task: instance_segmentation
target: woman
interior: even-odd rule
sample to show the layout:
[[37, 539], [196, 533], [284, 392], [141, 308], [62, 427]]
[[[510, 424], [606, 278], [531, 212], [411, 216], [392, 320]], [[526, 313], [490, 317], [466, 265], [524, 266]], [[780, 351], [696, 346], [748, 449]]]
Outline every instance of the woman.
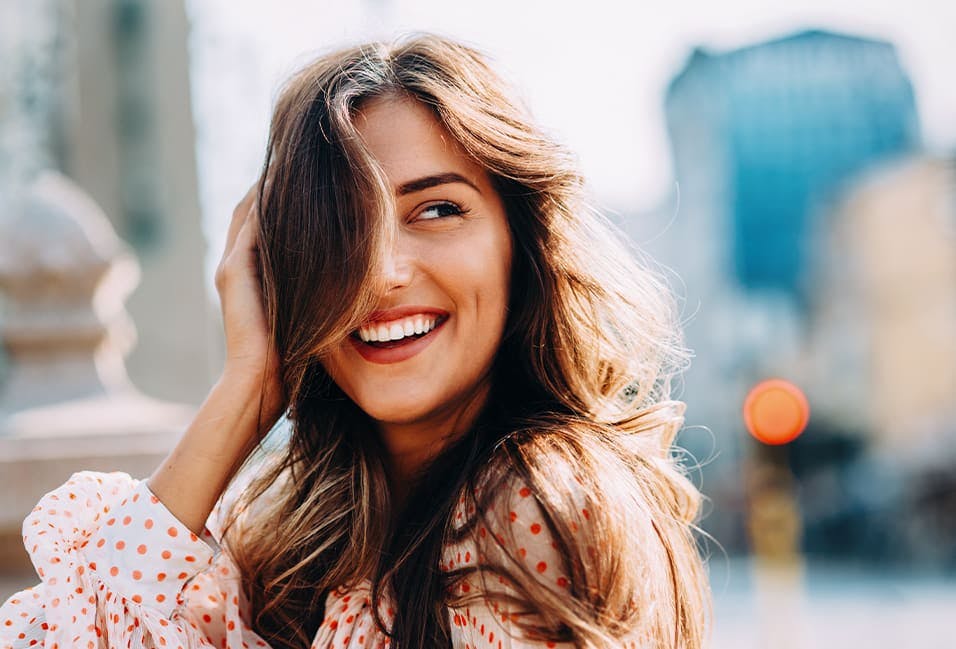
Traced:
[[[223, 374], [171, 455], [145, 483], [121, 475], [79, 474], [43, 500], [25, 523], [25, 541], [44, 583], [9, 600], [0, 613], [0, 629], [19, 647], [41, 639], [49, 646], [495, 647], [618, 646], [699, 648], [703, 643], [708, 590], [690, 527], [700, 498], [670, 457], [670, 444], [681, 422], [682, 404], [668, 400], [670, 378], [685, 360], [671, 300], [659, 281], [635, 263], [612, 230], [581, 203], [582, 182], [566, 152], [541, 134], [479, 53], [448, 39], [422, 35], [393, 45], [371, 44], [323, 56], [290, 79], [276, 106], [262, 180], [236, 209], [215, 281], [222, 300], [228, 354]], [[281, 454], [250, 461], [249, 454], [284, 411], [292, 423], [292, 438]], [[217, 502], [231, 480], [241, 495]]]

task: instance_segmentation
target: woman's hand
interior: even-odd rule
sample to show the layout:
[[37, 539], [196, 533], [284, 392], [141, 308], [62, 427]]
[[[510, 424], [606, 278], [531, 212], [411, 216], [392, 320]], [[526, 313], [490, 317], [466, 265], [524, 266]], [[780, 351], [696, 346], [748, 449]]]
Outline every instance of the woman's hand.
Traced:
[[257, 245], [258, 220], [257, 197], [258, 183], [255, 183], [235, 208], [227, 235], [225, 248], [215, 275], [215, 285], [220, 297], [226, 344], [226, 359], [223, 376], [244, 383], [259, 383], [262, 387], [262, 413], [272, 424], [284, 410], [277, 355], [272, 343], [262, 297]]

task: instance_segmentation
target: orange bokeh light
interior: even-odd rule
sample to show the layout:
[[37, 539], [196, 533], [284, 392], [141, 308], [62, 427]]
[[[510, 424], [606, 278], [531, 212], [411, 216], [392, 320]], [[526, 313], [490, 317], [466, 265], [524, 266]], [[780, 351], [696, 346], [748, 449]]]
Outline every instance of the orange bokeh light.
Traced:
[[759, 383], [752, 388], [746, 397], [743, 408], [743, 414], [746, 427], [750, 434], [758, 440], [769, 445], [781, 445], [791, 442], [801, 434], [808, 423], [810, 411], [808, 402], [802, 391], [792, 383], [781, 379], [769, 379]]

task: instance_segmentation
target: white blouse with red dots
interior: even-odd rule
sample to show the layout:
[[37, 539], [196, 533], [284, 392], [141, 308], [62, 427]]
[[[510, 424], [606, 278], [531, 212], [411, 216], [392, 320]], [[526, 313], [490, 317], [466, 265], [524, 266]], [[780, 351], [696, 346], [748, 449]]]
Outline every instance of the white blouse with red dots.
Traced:
[[[23, 541], [42, 583], [11, 596], [0, 608], [0, 648], [43, 647], [54, 649], [162, 648], [167, 649], [207, 648], [232, 649], [270, 646], [248, 626], [248, 607], [241, 592], [239, 571], [216, 539], [214, 517], [198, 537], [175, 518], [144, 483], [121, 473], [81, 472], [42, 499], [23, 523]], [[510, 521], [508, 540], [512, 554], [524, 562], [545, 583], [559, 589], [570, 588], [564, 564], [542, 522], [540, 507], [527, 488], [518, 486], [508, 500], [502, 520]], [[311, 648], [372, 649], [389, 647], [390, 639], [376, 626], [367, 582], [351, 589], [330, 591], [326, 601], [326, 615], [313, 640]], [[523, 637], [506, 610], [480, 602], [448, 611], [453, 647], [475, 649], [539, 648], [560, 646]], [[477, 552], [473, 544], [464, 543], [444, 549], [442, 570], [474, 564]], [[379, 613], [386, 627], [394, 617], [394, 603], [382, 601]], [[464, 579], [459, 586], [465, 593], [475, 586]]]

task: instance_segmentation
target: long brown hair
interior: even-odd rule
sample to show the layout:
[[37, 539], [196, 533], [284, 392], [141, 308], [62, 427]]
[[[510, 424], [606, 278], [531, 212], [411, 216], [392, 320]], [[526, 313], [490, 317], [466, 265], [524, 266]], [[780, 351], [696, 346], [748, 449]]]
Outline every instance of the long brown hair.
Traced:
[[[322, 619], [328, 591], [370, 579], [376, 599], [387, 593], [399, 604], [389, 631], [393, 647], [449, 647], [448, 609], [469, 602], [451, 597], [451, 585], [471, 571], [438, 571], [442, 547], [474, 531], [476, 525], [451, 526], [452, 510], [463, 494], [473, 499], [474, 522], [492, 515], [486, 497], [496, 482], [519, 480], [531, 490], [572, 573], [572, 592], [556, 592], [508, 557], [470, 570], [506, 576], [515, 589], [506, 594], [487, 588], [468, 597], [515, 599], [530, 612], [527, 633], [586, 646], [605, 646], [635, 637], [662, 646], [697, 649], [703, 645], [709, 598], [703, 569], [692, 531], [700, 497], [671, 454], [671, 443], [682, 422], [682, 404], [670, 400], [671, 380], [687, 364], [673, 299], [657, 276], [639, 263], [614, 229], [582, 201], [583, 183], [569, 152], [542, 134], [480, 52], [452, 40], [422, 34], [390, 44], [373, 43], [328, 54], [306, 66], [287, 83], [276, 105], [260, 191], [260, 258], [265, 300], [289, 404], [292, 438], [233, 506], [227, 546], [242, 573], [254, 629], [277, 647], [307, 646]], [[392, 512], [381, 449], [369, 417], [341, 392], [322, 368], [323, 355], [357, 325], [373, 305], [375, 265], [390, 236], [390, 190], [384, 175], [364, 147], [352, 119], [365, 101], [392, 93], [420, 101], [490, 175], [505, 203], [514, 246], [508, 324], [494, 367], [489, 404], [470, 431], [425, 467], [404, 511]], [[575, 534], [583, 501], [593, 515]], [[504, 556], [490, 547], [484, 557]]]

